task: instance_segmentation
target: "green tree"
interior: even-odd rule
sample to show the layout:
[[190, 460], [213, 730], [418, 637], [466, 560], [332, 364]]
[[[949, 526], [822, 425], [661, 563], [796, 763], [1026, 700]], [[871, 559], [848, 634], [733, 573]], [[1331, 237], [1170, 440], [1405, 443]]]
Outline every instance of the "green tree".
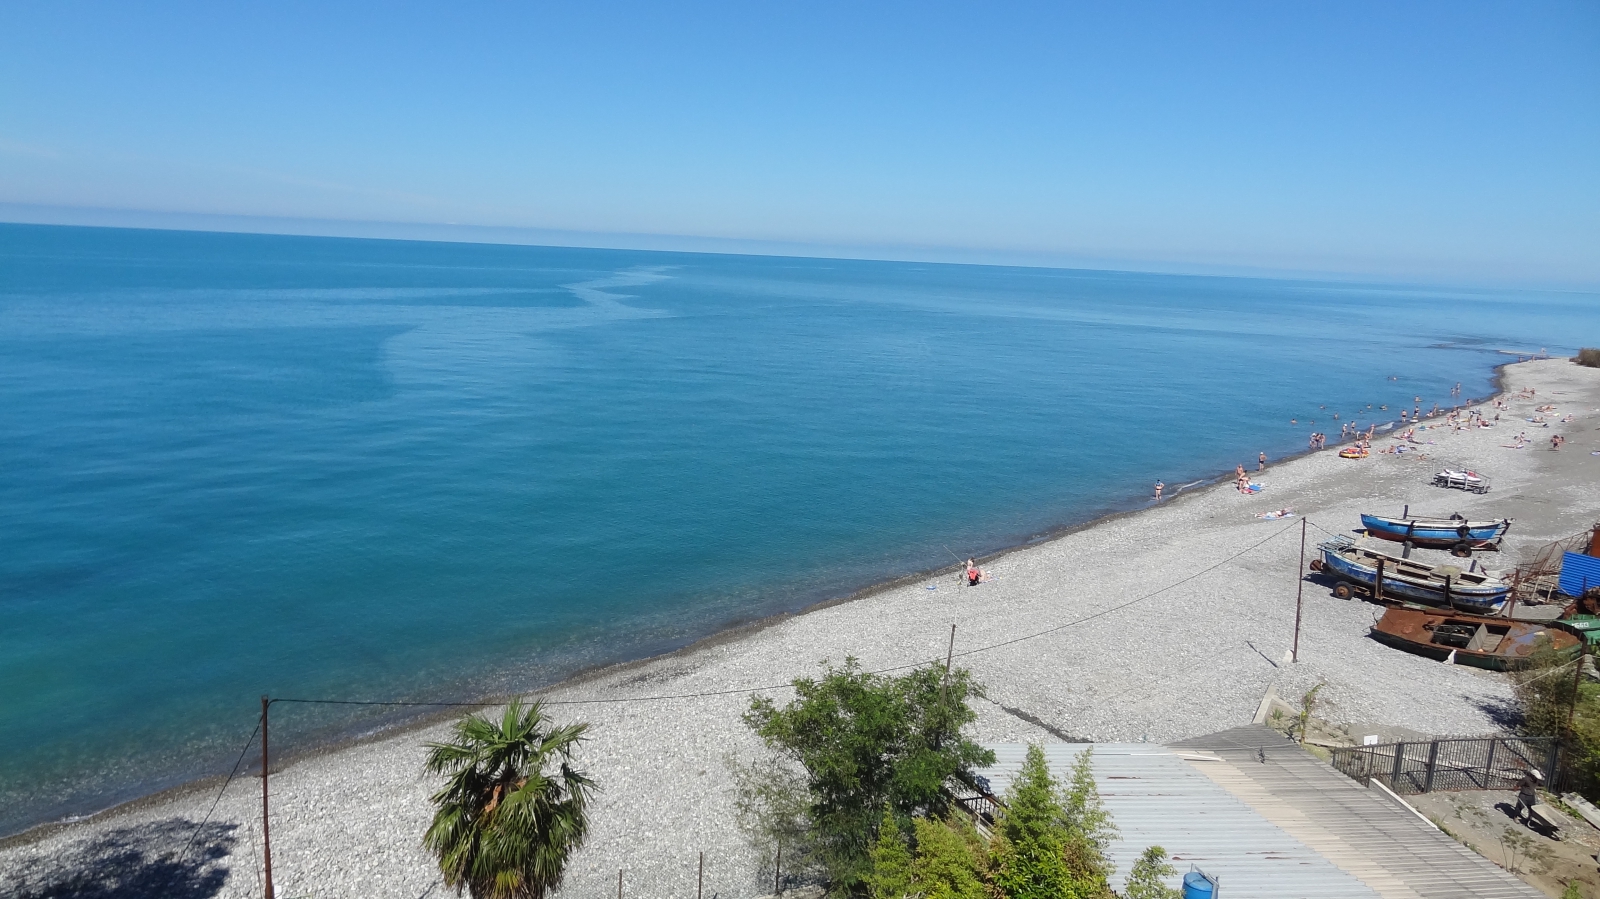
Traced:
[[878, 836], [870, 852], [871, 870], [867, 877], [867, 885], [871, 899], [903, 899], [916, 893], [913, 877], [913, 857], [905, 836], [890, 812], [886, 811], [879, 826]]
[[1029, 744], [1023, 765], [1004, 796], [1005, 808], [998, 821], [991, 863], [993, 883], [1007, 899], [1062, 899], [1076, 895], [1066, 864], [1064, 832], [1065, 809], [1060, 798], [1059, 784], [1050, 772], [1042, 748]]
[[1110, 867], [1105, 854], [1118, 833], [1109, 812], [1105, 809], [1093, 775], [1093, 746], [1081, 751], [1074, 760], [1063, 803], [1062, 825], [1066, 831], [1070, 848], [1076, 848], [1079, 859], [1077, 873], [1081, 876], [1108, 875]]
[[1006, 796], [1007, 807], [999, 822], [991, 866], [995, 885], [1010, 899], [1098, 899], [1112, 896], [1108, 881], [1111, 870], [1104, 853], [1116, 832], [1110, 816], [1104, 808], [1093, 778], [1093, 747], [1085, 748], [1074, 761], [1068, 783], [1064, 789], [1050, 772], [1042, 748], [1030, 744], [1023, 765]]
[[520, 700], [508, 704], [498, 722], [473, 714], [457, 723], [451, 741], [428, 744], [427, 773], [446, 776], [445, 786], [431, 797], [437, 810], [422, 842], [436, 857], [445, 883], [459, 894], [467, 889], [474, 899], [539, 899], [559, 885], [571, 854], [584, 843], [588, 829], [587, 804], [596, 784], [573, 766], [573, 754], [589, 725], [581, 723], [556, 728], [544, 718], [541, 703], [524, 706]]
[[820, 679], [801, 678], [793, 682], [796, 698], [781, 709], [767, 698], [756, 698], [744, 720], [761, 736], [770, 750], [800, 767], [804, 773], [808, 848], [839, 890], [859, 892], [870, 869], [870, 852], [885, 808], [899, 820], [944, 813], [948, 800], [943, 788], [946, 779], [992, 762], [994, 754], [964, 737], [960, 730], [977, 718], [967, 701], [981, 692], [966, 670], [956, 668], [947, 678], [941, 665], [930, 665], [896, 678], [863, 672], [853, 658], [839, 668], [829, 668]]
[[983, 876], [983, 867], [987, 860], [982, 843], [971, 826], [964, 821], [931, 819], [921, 816], [913, 820], [917, 844], [913, 870], [915, 888], [926, 899], [988, 899], [988, 891]]
[[1177, 875], [1177, 869], [1171, 864], [1163, 847], [1151, 846], [1145, 850], [1131, 868], [1122, 893], [1122, 899], [1180, 899], [1180, 890], [1167, 886], [1163, 879]]

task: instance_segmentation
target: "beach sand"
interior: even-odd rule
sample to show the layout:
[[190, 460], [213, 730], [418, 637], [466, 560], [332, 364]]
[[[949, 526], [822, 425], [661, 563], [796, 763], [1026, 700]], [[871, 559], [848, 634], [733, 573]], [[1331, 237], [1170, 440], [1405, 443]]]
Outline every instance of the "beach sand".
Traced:
[[[1512, 695], [1504, 676], [1430, 661], [1383, 647], [1366, 637], [1378, 607], [1332, 598], [1327, 583], [1305, 581], [1299, 663], [1285, 664], [1294, 629], [1301, 520], [1262, 521], [1257, 514], [1287, 506], [1310, 519], [1307, 560], [1328, 532], [1350, 533], [1362, 511], [1396, 514], [1408, 503], [1414, 512], [1514, 518], [1505, 552], [1478, 556], [1491, 568], [1507, 567], [1544, 544], [1583, 531], [1600, 518], [1600, 420], [1600, 372], [1560, 359], [1508, 365], [1503, 374], [1510, 410], [1493, 429], [1446, 430], [1440, 417], [1417, 435], [1428, 458], [1377, 454], [1361, 462], [1337, 458], [1336, 447], [1268, 467], [1261, 495], [1242, 496], [1228, 483], [1191, 491], [1143, 512], [1120, 516], [986, 561], [992, 580], [969, 589], [951, 572], [896, 586], [663, 657], [600, 672], [547, 691], [550, 700], [608, 699], [714, 692], [782, 684], [853, 655], [869, 670], [942, 660], [954, 624], [957, 659], [987, 687], [975, 733], [984, 742], [1062, 739], [1168, 742], [1248, 723], [1269, 686], [1291, 701], [1324, 681], [1318, 715], [1358, 733], [1483, 734], [1503, 727]], [[753, 759], [760, 749], [741, 720], [751, 693], [550, 708], [557, 719], [592, 722], [581, 762], [604, 788], [594, 809], [592, 836], [571, 867], [562, 896], [614, 896], [620, 868], [630, 895], [694, 895], [698, 853], [705, 852], [706, 895], [749, 896], [770, 891], [770, 861], [755, 857], [735, 828], [727, 758]], [[278, 896], [418, 897], [445, 893], [421, 844], [434, 784], [420, 774], [425, 742], [445, 736], [438, 723], [299, 759], [272, 774], [272, 846]], [[0, 847], [0, 893], [23, 895], [66, 870], [129, 848], [144, 866], [174, 854], [217, 797], [214, 782], [123, 807], [71, 825], [41, 829]], [[197, 895], [259, 896], [259, 779], [240, 777], [225, 792], [201, 841], [211, 856], [194, 849], [175, 882], [210, 876]], [[1429, 486], [1432, 473], [1443, 467], [1473, 467], [1493, 476], [1493, 491], [1481, 496]], [[1546, 402], [1577, 421], [1546, 429], [1522, 420]], [[1523, 429], [1531, 439], [1526, 450], [1501, 447]], [[1256, 448], [1241, 445], [1238, 458], [1253, 472]], [[1559, 453], [1548, 449], [1553, 432], [1569, 439]], [[1380, 433], [1375, 451], [1396, 442]], [[763, 691], [782, 702], [787, 689]], [[1514, 399], [1530, 386], [1536, 399]]]

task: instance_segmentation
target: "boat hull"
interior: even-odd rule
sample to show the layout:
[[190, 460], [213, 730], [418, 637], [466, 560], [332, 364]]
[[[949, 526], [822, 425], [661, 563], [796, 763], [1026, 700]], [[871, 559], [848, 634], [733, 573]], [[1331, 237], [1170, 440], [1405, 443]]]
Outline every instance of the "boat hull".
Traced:
[[1548, 646], [1561, 655], [1570, 657], [1581, 651], [1581, 642], [1571, 634], [1530, 622], [1400, 608], [1388, 610], [1371, 629], [1370, 637], [1385, 645], [1437, 660], [1447, 659], [1454, 651], [1455, 663], [1495, 671], [1504, 671], [1524, 663], [1541, 647]]
[[1451, 548], [1463, 543], [1475, 548], [1491, 544], [1503, 537], [1510, 525], [1510, 520], [1488, 521], [1453, 521], [1438, 519], [1398, 519], [1362, 514], [1361, 521], [1369, 536], [1400, 542], [1408, 541], [1419, 547]]
[[[1400, 560], [1395, 560], [1396, 564], [1384, 572], [1382, 594], [1385, 599], [1399, 601], [1407, 600], [1425, 605], [1485, 614], [1496, 612], [1506, 603], [1511, 587], [1501, 582], [1490, 584], [1452, 584], [1447, 595], [1444, 585], [1396, 575]], [[1377, 594], [1377, 568], [1334, 547], [1324, 546], [1322, 550], [1322, 571], [1330, 576], [1356, 583]]]

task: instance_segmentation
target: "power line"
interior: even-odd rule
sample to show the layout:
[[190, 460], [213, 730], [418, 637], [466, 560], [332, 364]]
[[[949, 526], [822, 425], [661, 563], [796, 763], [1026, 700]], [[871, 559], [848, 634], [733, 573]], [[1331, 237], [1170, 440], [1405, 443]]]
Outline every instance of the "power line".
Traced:
[[[1163, 587], [1139, 597], [1057, 626], [1015, 638], [955, 653], [953, 657], [959, 658], [978, 654], [1065, 630], [1127, 608], [1167, 592], [1213, 571], [1255, 550], [1293, 528], [1286, 526], [1267, 537], [1209, 566]], [[772, 690], [792, 688], [792, 683], [786, 683], [724, 690], [643, 696], [561, 700], [538, 700], [544, 705], [615, 704], [633, 702], [668, 701], [745, 694]], [[424, 707], [484, 707], [492, 702], [429, 701], [376, 701], [294, 698], [275, 699], [271, 702], [367, 706]], [[886, 674], [918, 667], [924, 663], [918, 662], [869, 671], [865, 674]]]

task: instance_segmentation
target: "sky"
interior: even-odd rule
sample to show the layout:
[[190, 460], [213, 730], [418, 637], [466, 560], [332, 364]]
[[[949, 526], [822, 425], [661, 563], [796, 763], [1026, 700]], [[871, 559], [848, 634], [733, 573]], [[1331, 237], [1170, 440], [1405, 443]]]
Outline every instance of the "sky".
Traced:
[[1266, 270], [1530, 285], [1600, 286], [1600, 3], [1580, 2], [885, 3], [293, 3], [0, 3], [0, 220], [135, 225], [1185, 270]]

